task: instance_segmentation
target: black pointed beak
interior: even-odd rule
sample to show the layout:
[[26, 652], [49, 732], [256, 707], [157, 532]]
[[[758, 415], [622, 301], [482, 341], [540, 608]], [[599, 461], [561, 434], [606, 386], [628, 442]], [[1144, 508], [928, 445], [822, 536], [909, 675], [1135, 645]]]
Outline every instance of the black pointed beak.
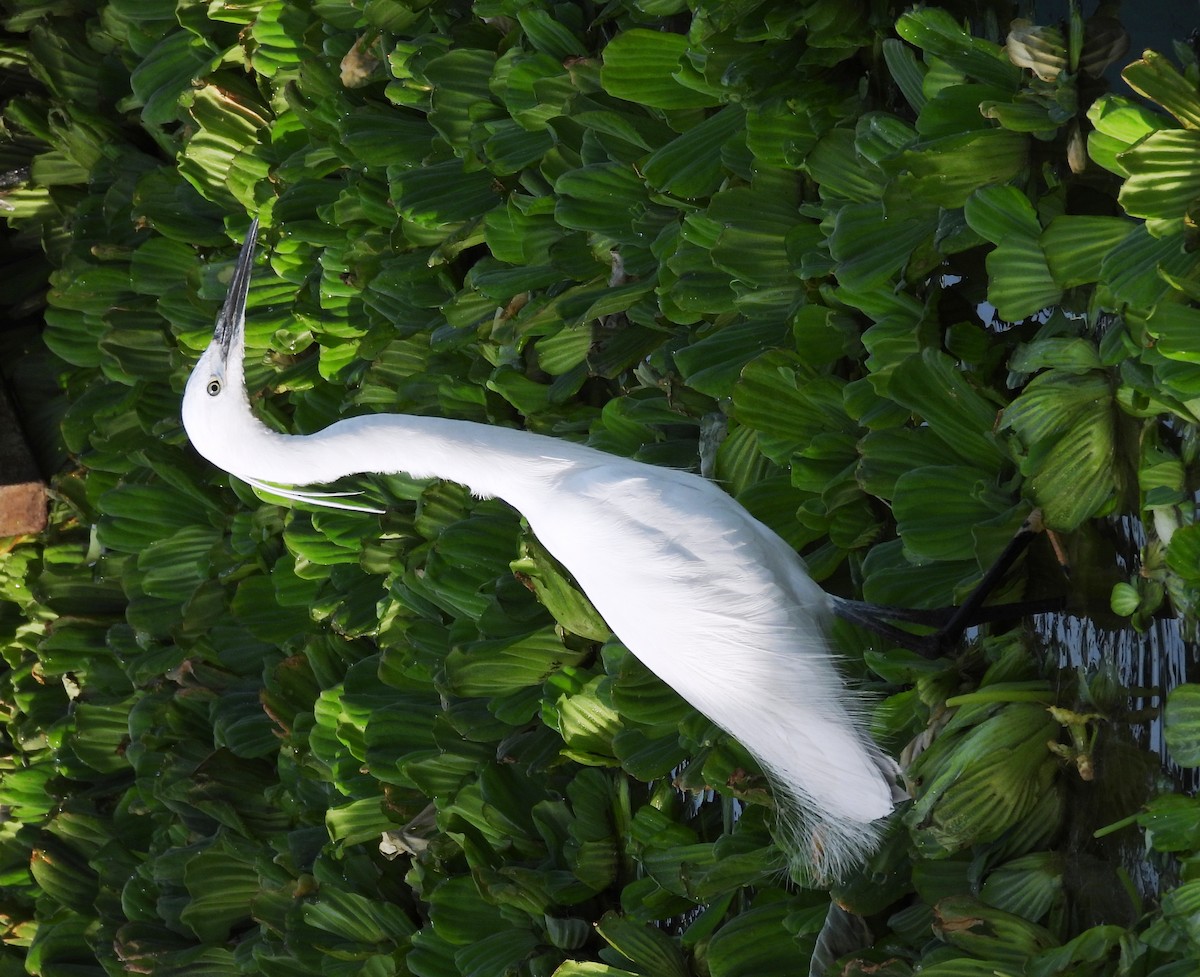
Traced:
[[257, 217], [252, 220], [234, 268], [227, 297], [217, 318], [213, 338], [227, 358], [234, 339], [240, 334], [244, 326], [245, 309], [251, 277], [255, 246], [259, 223]]

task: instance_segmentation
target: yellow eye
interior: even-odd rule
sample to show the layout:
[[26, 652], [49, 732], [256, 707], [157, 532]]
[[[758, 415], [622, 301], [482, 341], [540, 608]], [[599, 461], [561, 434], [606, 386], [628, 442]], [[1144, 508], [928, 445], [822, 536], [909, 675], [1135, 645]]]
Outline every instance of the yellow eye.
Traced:
[[215, 377], [210, 379], [207, 385], [207, 391], [210, 396], [217, 396], [221, 390], [221, 382]]

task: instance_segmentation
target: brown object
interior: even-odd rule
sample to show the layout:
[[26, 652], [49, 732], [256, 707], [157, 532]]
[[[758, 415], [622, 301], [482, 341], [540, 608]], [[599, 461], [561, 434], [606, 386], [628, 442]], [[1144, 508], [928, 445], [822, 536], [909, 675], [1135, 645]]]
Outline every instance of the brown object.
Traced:
[[46, 490], [32, 456], [26, 444], [14, 410], [1, 380], [0, 383], [0, 538], [39, 532], [45, 528], [47, 520]]

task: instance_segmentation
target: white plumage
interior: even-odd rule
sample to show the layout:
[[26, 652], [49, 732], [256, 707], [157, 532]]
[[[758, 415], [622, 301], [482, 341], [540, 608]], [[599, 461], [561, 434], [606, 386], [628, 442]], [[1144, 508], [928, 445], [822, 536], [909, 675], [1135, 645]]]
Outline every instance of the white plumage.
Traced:
[[183, 401], [183, 422], [195, 448], [215, 465], [249, 482], [299, 486], [328, 483], [350, 473], [377, 472], [441, 478], [464, 484], [481, 497], [500, 497], [522, 513], [541, 542], [569, 570], [618, 637], [642, 662], [700, 711], [740, 741], [757, 758], [772, 781], [786, 844], [794, 861], [827, 876], [840, 876], [873, 849], [896, 796], [895, 765], [867, 735], [858, 703], [835, 669], [827, 635], [833, 600], [807, 576], [803, 562], [786, 543], [715, 486], [697, 475], [656, 467], [533, 433], [448, 419], [398, 415], [370, 415], [342, 420], [314, 435], [282, 435], [268, 429], [252, 413], [243, 381], [244, 315], [257, 222], [247, 235], [213, 339], [189, 379]]

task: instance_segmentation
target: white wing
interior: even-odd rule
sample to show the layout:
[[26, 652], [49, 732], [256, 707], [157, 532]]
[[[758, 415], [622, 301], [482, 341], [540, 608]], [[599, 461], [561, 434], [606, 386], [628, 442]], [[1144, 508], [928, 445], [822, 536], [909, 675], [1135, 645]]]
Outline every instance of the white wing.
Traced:
[[617, 460], [575, 470], [555, 481], [552, 499], [528, 502], [521, 507], [538, 537], [572, 573], [614, 631], [637, 657], [699, 710], [739, 740], [761, 762], [780, 792], [785, 820], [818, 861], [834, 872], [859, 858], [876, 843], [880, 819], [892, 811], [894, 766], [865, 734], [857, 702], [836, 671], [826, 636], [830, 599], [811, 579], [790, 547], [711, 483], [691, 474], [659, 470]]

